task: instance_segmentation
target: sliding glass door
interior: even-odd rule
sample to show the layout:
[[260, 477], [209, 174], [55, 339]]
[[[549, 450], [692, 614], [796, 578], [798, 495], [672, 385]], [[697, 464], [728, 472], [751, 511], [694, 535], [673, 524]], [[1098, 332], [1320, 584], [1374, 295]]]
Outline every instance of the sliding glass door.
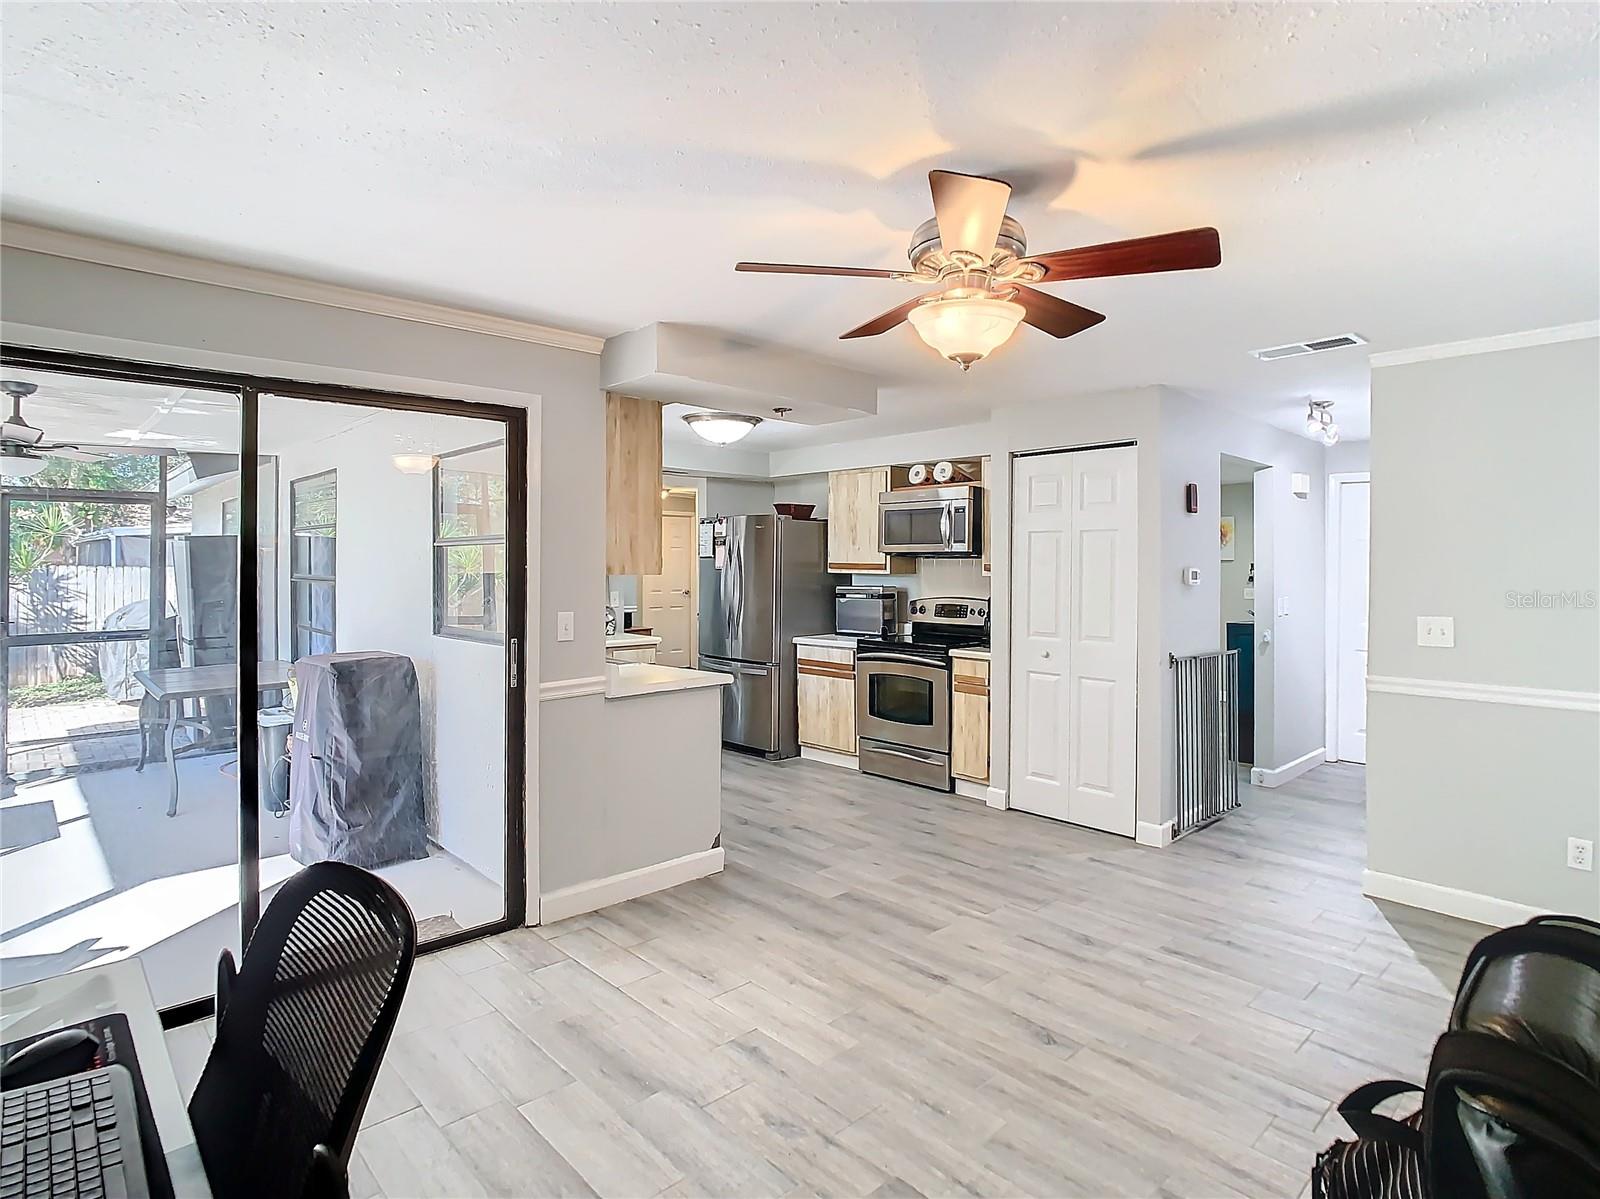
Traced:
[[[238, 393], [6, 367], [0, 378], [20, 403], [0, 434], [0, 528], [8, 550], [0, 568], [6, 607], [0, 630], [0, 723], [5, 775], [0, 791], [0, 982], [11, 985], [130, 955], [142, 958], [159, 1002], [170, 1006], [202, 995], [212, 986], [219, 949], [238, 945], [238, 834], [236, 701], [232, 665], [238, 618], [237, 536], [207, 527], [205, 516], [237, 478], [242, 409]], [[184, 688], [183, 679], [203, 678], [208, 686]]]
[[0, 752], [7, 773], [0, 794], [4, 904], [0, 917], [0, 984], [10, 985], [136, 954], [162, 1007], [193, 1005], [210, 995], [218, 951], [235, 949], [283, 880], [317, 860], [349, 861], [391, 880], [415, 910], [424, 949], [520, 923], [523, 915], [522, 704], [515, 674], [522, 636], [525, 550], [525, 414], [514, 409], [9, 349], [0, 376], [23, 403], [0, 437], [0, 533], [7, 542], [0, 652]]

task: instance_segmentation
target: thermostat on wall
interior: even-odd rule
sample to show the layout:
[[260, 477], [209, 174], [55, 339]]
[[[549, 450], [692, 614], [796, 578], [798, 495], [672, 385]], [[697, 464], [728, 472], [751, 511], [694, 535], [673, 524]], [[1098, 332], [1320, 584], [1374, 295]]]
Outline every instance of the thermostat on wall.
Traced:
[[1200, 585], [1201, 577], [1201, 573], [1198, 568], [1191, 567], [1182, 569], [1182, 580], [1185, 585], [1194, 586]]

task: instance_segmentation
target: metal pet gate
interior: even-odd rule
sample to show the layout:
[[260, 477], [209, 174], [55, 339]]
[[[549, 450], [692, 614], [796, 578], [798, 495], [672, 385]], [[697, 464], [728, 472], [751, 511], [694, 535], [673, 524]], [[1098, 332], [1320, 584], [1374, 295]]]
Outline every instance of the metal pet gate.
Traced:
[[1215, 821], [1239, 807], [1239, 751], [1237, 722], [1239, 687], [1239, 665], [1237, 649], [1182, 657], [1169, 655], [1175, 681], [1177, 810], [1173, 836], [1179, 837]]

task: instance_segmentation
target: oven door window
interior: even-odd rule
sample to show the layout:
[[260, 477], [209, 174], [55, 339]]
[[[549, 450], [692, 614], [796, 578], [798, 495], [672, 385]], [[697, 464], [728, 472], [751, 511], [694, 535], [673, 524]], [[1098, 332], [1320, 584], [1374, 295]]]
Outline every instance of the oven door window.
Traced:
[[928, 680], [897, 674], [874, 672], [869, 679], [869, 714], [874, 717], [904, 725], [931, 726], [934, 720], [934, 684]]
[[939, 546], [943, 545], [943, 532], [941, 526], [941, 516], [943, 509], [939, 507], [893, 508], [884, 510], [882, 530], [884, 545], [912, 547]]

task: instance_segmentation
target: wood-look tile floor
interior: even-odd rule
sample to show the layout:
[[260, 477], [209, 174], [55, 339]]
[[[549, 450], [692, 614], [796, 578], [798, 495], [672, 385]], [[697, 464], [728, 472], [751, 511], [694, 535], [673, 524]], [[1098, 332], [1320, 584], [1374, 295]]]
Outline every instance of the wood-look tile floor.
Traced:
[[[1315, 1152], [1342, 1131], [1330, 1105], [1362, 1080], [1421, 1076], [1467, 949], [1484, 928], [1362, 898], [1363, 770], [1327, 765], [1276, 791], [1245, 788], [1243, 810], [1165, 850], [798, 760], [775, 765], [727, 755], [724, 778], [725, 874], [588, 916], [495, 937], [421, 959], [358, 1142], [352, 1181], [355, 1196], [785, 1196], [789, 1195], [1300, 1196]], [[185, 1054], [194, 1072], [205, 1047], [197, 1030]]]

